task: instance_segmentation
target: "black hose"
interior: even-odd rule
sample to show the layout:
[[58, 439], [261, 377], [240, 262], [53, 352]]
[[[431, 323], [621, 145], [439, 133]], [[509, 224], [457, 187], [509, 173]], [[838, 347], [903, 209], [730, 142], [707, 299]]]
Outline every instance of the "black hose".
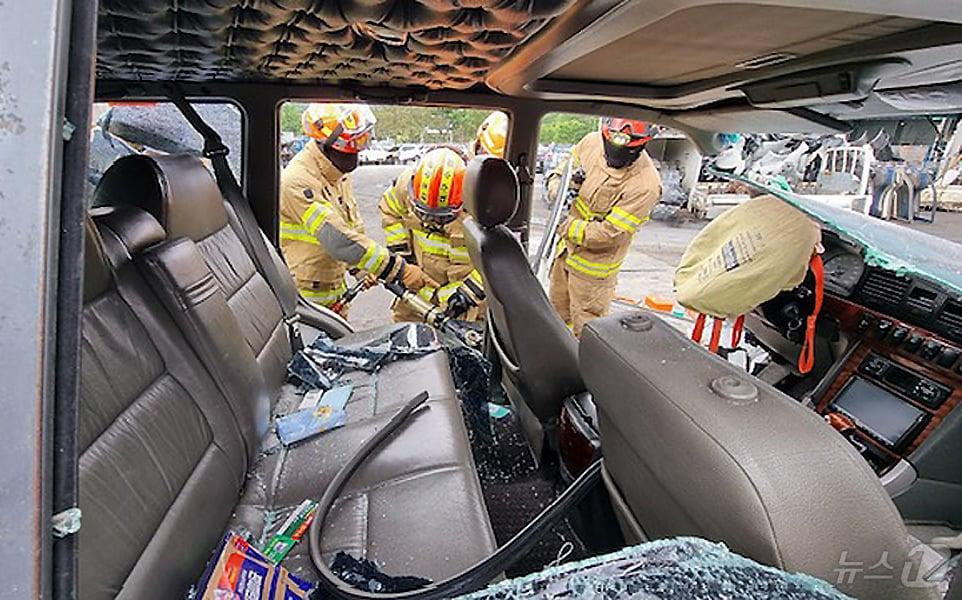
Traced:
[[600, 478], [602, 463], [600, 459], [587, 468], [574, 482], [533, 520], [507, 542], [486, 559], [445, 580], [431, 583], [420, 589], [394, 593], [374, 593], [352, 587], [334, 574], [322, 558], [321, 532], [330, 509], [345, 485], [374, 449], [390, 436], [410, 415], [428, 399], [428, 393], [423, 391], [403, 406], [384, 427], [369, 438], [336, 475], [319, 502], [314, 520], [309, 531], [310, 553], [312, 560], [320, 575], [320, 586], [333, 598], [341, 600], [438, 600], [474, 591], [483, 587], [531, 548], [545, 531], [556, 523], [593, 488]]

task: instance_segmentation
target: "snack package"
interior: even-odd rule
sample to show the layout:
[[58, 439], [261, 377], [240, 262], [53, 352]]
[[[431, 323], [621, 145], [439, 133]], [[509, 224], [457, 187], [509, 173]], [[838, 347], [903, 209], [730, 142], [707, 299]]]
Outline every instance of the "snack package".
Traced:
[[284, 568], [273, 564], [239, 535], [232, 533], [227, 533], [206, 568], [191, 597], [205, 600], [306, 600], [313, 590], [314, 586], [292, 575]]
[[317, 502], [307, 498], [296, 508], [262, 549], [264, 556], [275, 565], [280, 563], [303, 536], [311, 525], [316, 511]]

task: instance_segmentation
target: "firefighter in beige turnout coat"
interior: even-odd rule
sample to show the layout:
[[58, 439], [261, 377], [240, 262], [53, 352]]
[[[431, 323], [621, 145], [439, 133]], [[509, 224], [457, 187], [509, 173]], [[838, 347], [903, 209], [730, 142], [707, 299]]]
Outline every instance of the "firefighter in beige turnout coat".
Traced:
[[[661, 194], [661, 181], [655, 165], [643, 148], [653, 135], [653, 127], [645, 122], [622, 119], [604, 118], [601, 122], [600, 131], [589, 133], [572, 149], [569, 193], [576, 194], [569, 213], [557, 232], [559, 240], [550, 274], [549, 299], [561, 317], [578, 337], [587, 321], [607, 314], [617, 286], [617, 275], [628, 252], [633, 236], [648, 219]], [[547, 179], [550, 198], [556, 198], [565, 164], [561, 164]]]

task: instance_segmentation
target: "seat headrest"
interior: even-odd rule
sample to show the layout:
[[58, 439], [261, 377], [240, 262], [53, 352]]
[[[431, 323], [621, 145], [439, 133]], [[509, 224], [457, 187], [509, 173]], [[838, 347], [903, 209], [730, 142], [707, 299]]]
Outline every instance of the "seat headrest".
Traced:
[[90, 217], [86, 215], [84, 226], [85, 233], [84, 260], [84, 288], [83, 299], [85, 303], [101, 295], [110, 288], [112, 281], [111, 270], [104, 253], [99, 233]]
[[188, 155], [153, 156], [147, 155], [133, 155], [119, 158], [104, 174], [96, 190], [93, 203], [94, 207], [132, 205], [147, 211], [160, 223], [169, 238], [186, 237], [194, 241], [200, 241], [228, 225], [228, 216], [220, 191], [212, 174], [198, 158]]
[[507, 223], [517, 210], [519, 199], [519, 186], [516, 174], [510, 164], [505, 159], [489, 156], [477, 156], [469, 162], [463, 185], [463, 201], [466, 209], [482, 227], [488, 228]]

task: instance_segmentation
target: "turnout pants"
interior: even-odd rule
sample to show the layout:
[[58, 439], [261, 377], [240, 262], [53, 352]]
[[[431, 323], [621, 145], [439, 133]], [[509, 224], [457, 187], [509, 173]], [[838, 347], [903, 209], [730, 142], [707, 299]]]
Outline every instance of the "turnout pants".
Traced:
[[565, 263], [565, 252], [555, 258], [550, 274], [549, 289], [549, 300], [562, 319], [572, 330], [575, 336], [580, 338], [583, 327], [589, 320], [604, 316], [609, 312], [610, 305], [614, 297], [618, 274], [603, 279], [587, 278], [571, 273]]

